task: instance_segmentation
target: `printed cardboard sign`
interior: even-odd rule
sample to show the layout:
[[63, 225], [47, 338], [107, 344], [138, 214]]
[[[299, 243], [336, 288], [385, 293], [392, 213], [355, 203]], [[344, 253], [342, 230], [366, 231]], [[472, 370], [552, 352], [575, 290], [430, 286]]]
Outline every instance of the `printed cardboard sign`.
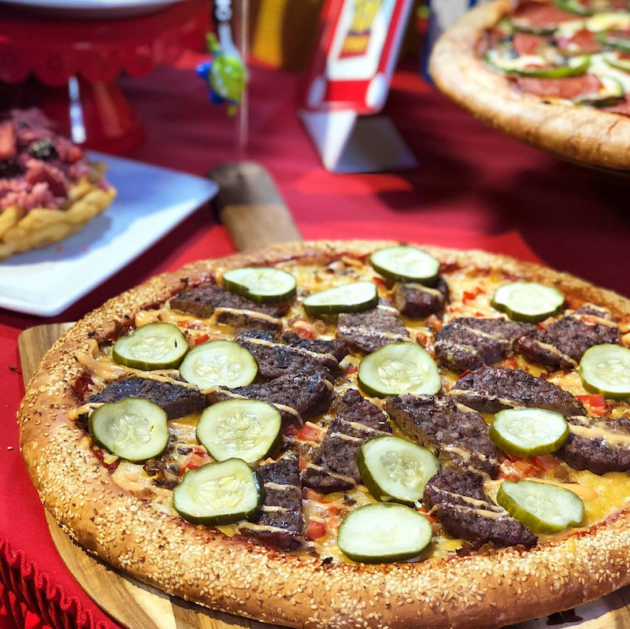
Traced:
[[323, 11], [319, 44], [310, 68], [302, 101], [303, 110], [312, 112], [352, 110], [359, 114], [367, 114], [379, 112], [387, 99], [391, 77], [398, 54], [412, 0], [328, 0]]

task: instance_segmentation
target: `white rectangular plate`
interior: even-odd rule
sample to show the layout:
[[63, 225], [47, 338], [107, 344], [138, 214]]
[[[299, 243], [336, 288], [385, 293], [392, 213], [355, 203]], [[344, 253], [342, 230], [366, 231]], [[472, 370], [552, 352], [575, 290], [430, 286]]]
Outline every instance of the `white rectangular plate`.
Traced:
[[108, 166], [107, 180], [118, 190], [118, 196], [106, 211], [94, 219], [81, 231], [58, 244], [14, 256], [0, 263], [0, 307], [21, 312], [43, 316], [57, 315], [136, 258], [216, 194], [218, 186], [210, 180], [126, 159], [90, 152], [90, 159], [105, 162]]

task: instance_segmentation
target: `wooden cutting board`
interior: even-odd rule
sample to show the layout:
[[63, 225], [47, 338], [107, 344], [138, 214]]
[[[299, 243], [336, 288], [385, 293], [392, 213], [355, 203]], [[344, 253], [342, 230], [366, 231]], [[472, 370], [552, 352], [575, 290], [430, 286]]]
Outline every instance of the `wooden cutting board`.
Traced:
[[[116, 621], [129, 629], [229, 629], [235, 627], [254, 629], [274, 629], [270, 625], [208, 610], [179, 598], [168, 595], [128, 577], [88, 554], [62, 531], [50, 514], [46, 514], [52, 538], [63, 560], [90, 598]], [[222, 166], [210, 174], [223, 188], [219, 197], [219, 213], [239, 250], [246, 251], [272, 243], [302, 239], [288, 211], [269, 176], [256, 165], [247, 163], [236, 166]], [[551, 625], [556, 629], [630, 629], [630, 588], [626, 588], [599, 600], [571, 611], [534, 621], [515, 625], [510, 629], [546, 629]], [[24, 381], [26, 385], [46, 351], [73, 324], [63, 323], [37, 326], [26, 330], [19, 336], [19, 347]]]

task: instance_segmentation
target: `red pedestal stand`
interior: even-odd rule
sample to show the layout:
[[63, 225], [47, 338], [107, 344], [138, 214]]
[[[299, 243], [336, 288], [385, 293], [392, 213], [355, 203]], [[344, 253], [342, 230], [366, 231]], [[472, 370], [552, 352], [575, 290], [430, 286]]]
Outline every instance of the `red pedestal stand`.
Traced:
[[59, 130], [84, 147], [116, 153], [125, 152], [140, 141], [143, 135], [142, 126], [114, 80], [122, 71], [137, 77], [146, 75], [159, 63], [173, 63], [185, 48], [203, 49], [204, 33], [209, 29], [210, 0], [186, 0], [152, 15], [115, 20], [81, 21], [58, 19], [5, 6], [0, 9], [0, 96], [1, 108], [37, 106], [59, 124]]

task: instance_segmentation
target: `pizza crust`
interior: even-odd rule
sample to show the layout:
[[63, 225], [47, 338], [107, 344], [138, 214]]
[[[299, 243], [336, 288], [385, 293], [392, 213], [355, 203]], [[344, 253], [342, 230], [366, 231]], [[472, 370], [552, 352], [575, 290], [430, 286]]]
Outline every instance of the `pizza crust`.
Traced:
[[510, 85], [504, 76], [488, 69], [476, 53], [476, 47], [484, 31], [493, 26], [507, 13], [514, 9], [511, 0], [496, 0], [490, 3], [481, 5], [466, 14], [438, 40], [431, 57], [430, 71], [439, 89], [483, 122], [525, 143], [571, 160], [602, 168], [625, 171], [630, 170], [630, 118], [588, 107], [577, 107], [560, 104], [546, 104], [540, 97], [521, 91]]
[[[28, 387], [18, 414], [22, 455], [44, 505], [68, 533], [92, 553], [143, 582], [217, 610], [292, 627], [479, 627], [488, 629], [574, 607], [630, 583], [630, 506], [604, 523], [524, 552], [513, 547], [482, 555], [387, 565], [322, 564], [320, 559], [282, 553], [227, 536], [158, 511], [118, 487], [94, 455], [85, 436], [68, 420], [68, 411], [78, 404], [69, 384], [83, 372], [74, 355], [88, 350], [90, 336], [105, 339], [117, 335], [133, 321], [133, 314], [229, 268], [294, 259], [327, 262], [344, 254], [363, 256], [392, 242], [350, 242], [299, 243], [275, 246], [255, 253], [190, 264], [175, 273], [161, 275], [111, 300], [72, 327], [47, 353]], [[499, 270], [515, 276], [554, 285], [578, 301], [589, 300], [608, 307], [621, 320], [630, 321], [630, 301], [566, 274], [480, 251], [465, 252], [426, 247], [447, 268], [464, 266]]]

